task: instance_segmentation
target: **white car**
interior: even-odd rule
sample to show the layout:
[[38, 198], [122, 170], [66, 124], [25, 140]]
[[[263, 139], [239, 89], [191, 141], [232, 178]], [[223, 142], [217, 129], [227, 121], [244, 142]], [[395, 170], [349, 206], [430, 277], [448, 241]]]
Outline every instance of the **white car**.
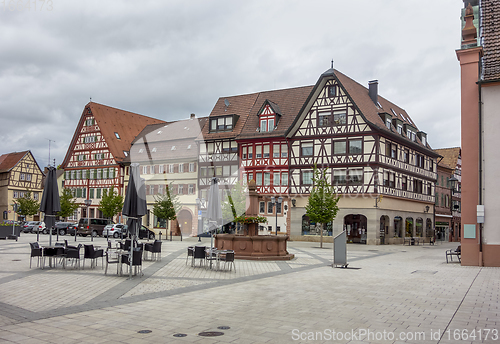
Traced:
[[108, 224], [110, 225], [106, 225], [103, 230], [103, 236], [106, 237], [111, 236], [115, 238], [121, 237], [120, 236], [122, 232], [123, 232], [125, 236], [125, 231], [124, 229], [125, 225], [121, 224]]

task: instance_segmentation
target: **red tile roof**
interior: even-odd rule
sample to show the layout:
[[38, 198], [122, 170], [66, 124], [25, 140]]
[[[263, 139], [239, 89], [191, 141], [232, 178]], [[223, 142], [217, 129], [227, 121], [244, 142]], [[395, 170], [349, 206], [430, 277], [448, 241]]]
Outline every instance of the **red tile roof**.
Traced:
[[500, 1], [496, 0], [482, 0], [481, 3], [482, 43], [484, 55], [482, 60], [483, 68], [483, 80], [490, 81], [500, 79], [500, 9]]
[[458, 159], [460, 156], [461, 152], [461, 148], [459, 147], [452, 147], [454, 148], [449, 148], [437, 149], [433, 150], [444, 158], [438, 162], [438, 165], [444, 165], [449, 167], [450, 168], [455, 169], [457, 165]]
[[14, 167], [15, 167], [20, 160], [27, 154], [30, 152], [28, 151], [24, 151], [22, 152], [16, 152], [4, 154], [0, 156], [0, 173], [8, 172], [9, 171]]

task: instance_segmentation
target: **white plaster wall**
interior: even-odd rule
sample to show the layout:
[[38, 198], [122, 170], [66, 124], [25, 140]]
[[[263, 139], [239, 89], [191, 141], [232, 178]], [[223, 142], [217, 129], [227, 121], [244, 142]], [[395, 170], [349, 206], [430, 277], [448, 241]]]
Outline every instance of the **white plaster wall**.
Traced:
[[484, 238], [484, 243], [499, 245], [500, 243], [500, 181], [500, 153], [498, 148], [500, 145], [500, 137], [499, 133], [500, 127], [500, 86], [492, 86], [484, 87], [482, 88], [483, 114], [483, 160], [484, 166], [483, 170], [484, 182], [483, 186], [485, 211]]

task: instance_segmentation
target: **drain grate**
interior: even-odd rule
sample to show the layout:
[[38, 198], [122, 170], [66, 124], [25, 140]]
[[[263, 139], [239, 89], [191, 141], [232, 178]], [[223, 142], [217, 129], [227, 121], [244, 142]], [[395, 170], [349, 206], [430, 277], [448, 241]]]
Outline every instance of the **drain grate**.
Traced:
[[173, 335], [175, 337], [186, 337], [187, 335], [188, 334], [178, 333]]
[[149, 330], [141, 330], [136, 333], [145, 334], [150, 333], [153, 331]]
[[227, 330], [231, 328], [228, 326], [220, 326], [216, 328], [222, 330]]
[[201, 332], [197, 335], [205, 337], [210, 337], [221, 336], [225, 334], [223, 332], [213, 331], [208, 331], [206, 332]]

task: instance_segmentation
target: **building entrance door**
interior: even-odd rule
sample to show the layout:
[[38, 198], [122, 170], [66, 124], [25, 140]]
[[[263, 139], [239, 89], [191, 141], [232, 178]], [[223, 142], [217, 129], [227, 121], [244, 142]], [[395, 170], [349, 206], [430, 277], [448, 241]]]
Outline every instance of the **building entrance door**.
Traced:
[[344, 226], [347, 233], [347, 238], [348, 242], [366, 244], [367, 232], [367, 220], [366, 216], [359, 214], [349, 214], [344, 217]]
[[184, 209], [179, 212], [177, 216], [177, 219], [183, 236], [190, 236], [192, 233], [192, 217], [191, 213], [187, 210]]

